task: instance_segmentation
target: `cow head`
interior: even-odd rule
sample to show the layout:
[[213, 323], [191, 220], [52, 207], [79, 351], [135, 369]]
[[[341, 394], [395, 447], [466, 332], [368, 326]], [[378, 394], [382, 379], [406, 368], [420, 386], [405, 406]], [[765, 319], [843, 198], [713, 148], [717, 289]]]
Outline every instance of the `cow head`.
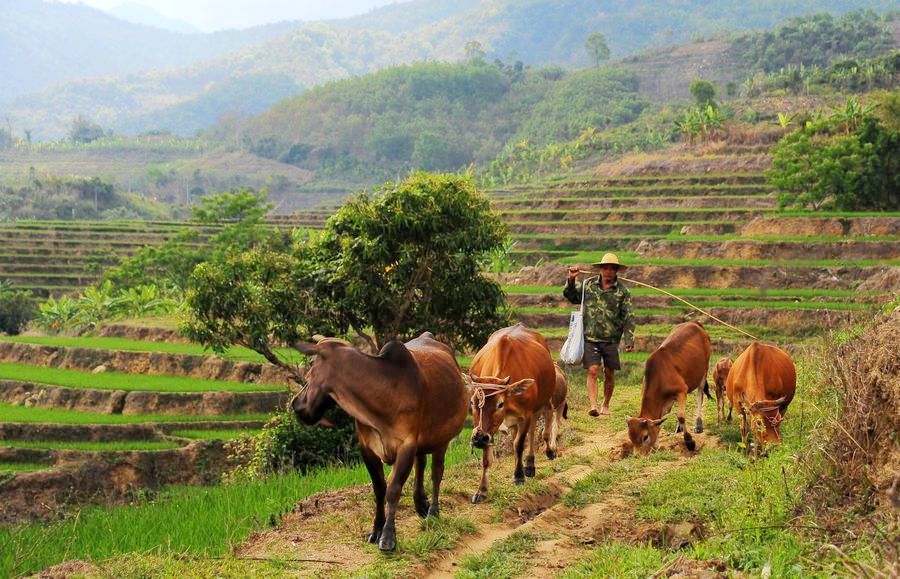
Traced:
[[298, 350], [312, 358], [312, 363], [306, 378], [306, 383], [303, 389], [292, 399], [290, 406], [299, 420], [306, 424], [315, 424], [320, 420], [325, 412], [335, 404], [331, 394], [329, 383], [335, 379], [340, 365], [335, 363], [340, 348], [351, 347], [341, 340], [323, 340], [316, 344], [301, 343], [295, 346]]
[[783, 419], [782, 408], [787, 398], [783, 397], [776, 400], [764, 400], [758, 401], [750, 405], [751, 423], [755, 438], [760, 445], [771, 443], [779, 443], [781, 440], [780, 429], [780, 425]]
[[470, 374], [467, 381], [471, 386], [471, 394], [470, 403], [474, 426], [471, 439], [472, 445], [478, 448], [484, 448], [491, 444], [493, 437], [505, 420], [507, 409], [507, 404], [510, 398], [521, 396], [536, 382], [532, 379], [523, 379], [510, 384], [510, 377], [503, 378], [491, 377], [480, 377]]
[[653, 419], [638, 417], [626, 417], [629, 438], [636, 452], [645, 455], [649, 453], [655, 445], [657, 440], [661, 424], [666, 420], [667, 416], [657, 419]]

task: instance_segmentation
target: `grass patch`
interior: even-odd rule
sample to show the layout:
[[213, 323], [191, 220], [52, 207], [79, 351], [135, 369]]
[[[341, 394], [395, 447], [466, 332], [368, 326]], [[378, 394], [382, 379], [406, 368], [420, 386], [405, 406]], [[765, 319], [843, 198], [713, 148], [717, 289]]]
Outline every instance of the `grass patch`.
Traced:
[[81, 441], [14, 440], [6, 440], [0, 441], [0, 447], [23, 449], [73, 450], [102, 452], [107, 451], [155, 451], [179, 448], [183, 445], [170, 441], [111, 441], [103, 442]]
[[288, 391], [284, 386], [209, 380], [175, 376], [134, 374], [114, 372], [107, 372], [96, 374], [85, 371], [69, 370], [0, 362], [0, 379], [23, 381], [73, 388], [84, 388], [104, 390], [170, 392], [177, 393], [202, 392], [241, 392]]
[[220, 421], [264, 421], [270, 419], [272, 415], [263, 413], [235, 415], [202, 416], [192, 415], [132, 415], [102, 414], [59, 409], [35, 408], [28, 408], [0, 402], [0, 422], [33, 423], [86, 424], [121, 424], [144, 423], [197, 422]]
[[462, 537], [477, 533], [475, 525], [468, 519], [442, 516], [438, 518], [429, 517], [420, 521], [419, 527], [420, 533], [411, 541], [407, 543], [401, 542], [399, 546], [401, 555], [407, 554], [421, 560], [429, 558], [437, 552], [452, 549]]
[[540, 534], [516, 531], [502, 541], [495, 544], [483, 555], [472, 555], [463, 560], [459, 571], [455, 577], [462, 579], [497, 579], [518, 576], [526, 572], [528, 565], [527, 554], [533, 550], [538, 542], [545, 538]]
[[[43, 470], [47, 470], [54, 467], [52, 465], [32, 463], [14, 463], [11, 462], [7, 463], [0, 463], [0, 474], [14, 474], [22, 472], [30, 472]], [[2, 546], [3, 542], [0, 542], [0, 546]]]
[[600, 577], [641, 579], [651, 576], [675, 555], [666, 553], [649, 546], [630, 546], [615, 542], [609, 542], [591, 551], [589, 556], [568, 569], [560, 577], [567, 579], [575, 579]]
[[183, 429], [181, 430], [174, 430], [170, 432], [171, 436], [201, 440], [220, 440], [225, 441], [234, 439], [244, 435], [252, 435], [260, 431], [252, 429], [217, 429], [213, 430], [193, 429]]
[[[0, 337], [4, 341], [63, 347], [96, 349], [171, 353], [208, 356], [215, 353], [200, 344], [140, 341], [121, 338], [91, 337], [36, 336]], [[256, 352], [247, 348], [233, 347], [219, 356], [226, 359], [239, 361], [266, 362], [265, 358]], [[276, 349], [276, 353], [289, 363], [298, 363], [306, 359], [301, 353], [290, 348]]]
[[[76, 516], [49, 525], [39, 524], [0, 528], [0, 577], [33, 573], [66, 560], [78, 559], [97, 562], [130, 553], [168, 558], [215, 557], [226, 555], [235, 544], [268, 525], [277, 525], [281, 516], [298, 502], [315, 493], [369, 483], [370, 479], [364, 465], [356, 465], [318, 469], [303, 475], [295, 473], [213, 487], [170, 487], [160, 492], [155, 500], [131, 506], [87, 507]], [[444, 544], [454, 533], [465, 533], [471, 524], [463, 520], [454, 520], [426, 529], [428, 536], [415, 549]], [[470, 459], [468, 440], [470, 432], [467, 428], [451, 443], [446, 458], [448, 466]], [[144, 559], [141, 555], [136, 555], [137, 565]], [[406, 494], [412, 492], [407, 484]]]

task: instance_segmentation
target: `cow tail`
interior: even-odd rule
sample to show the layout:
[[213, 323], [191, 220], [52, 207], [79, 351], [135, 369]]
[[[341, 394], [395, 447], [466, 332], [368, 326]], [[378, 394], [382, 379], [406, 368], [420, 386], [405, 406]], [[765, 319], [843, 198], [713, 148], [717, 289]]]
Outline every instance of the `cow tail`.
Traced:
[[562, 415], [564, 419], [568, 419], [568, 405], [567, 401], [565, 402], [564, 403], [563, 411]]
[[704, 379], [703, 387], [703, 391], [706, 396], [709, 400], [713, 400], [713, 397], [712, 397], [710, 392], [708, 379]]

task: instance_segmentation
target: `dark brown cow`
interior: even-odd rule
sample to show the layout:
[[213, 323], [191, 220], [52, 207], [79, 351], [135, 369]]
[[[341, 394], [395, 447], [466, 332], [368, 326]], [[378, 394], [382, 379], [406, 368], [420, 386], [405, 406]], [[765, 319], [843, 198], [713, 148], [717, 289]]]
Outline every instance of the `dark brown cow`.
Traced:
[[[473, 421], [472, 445], [483, 450], [483, 471], [479, 489], [472, 498], [472, 503], [481, 503], [486, 496], [488, 489], [487, 472], [492, 460], [493, 437], [504, 422], [514, 431], [514, 447], [516, 458], [514, 481], [518, 484], [524, 483], [525, 476], [534, 477], [534, 433], [537, 414], [549, 403], [556, 386], [555, 366], [544, 338], [537, 332], [518, 324], [495, 332], [476, 355], [471, 366], [471, 381]], [[523, 454], [527, 435], [530, 450], [523, 469]]]
[[[713, 373], [713, 380], [715, 388], [717, 407], [717, 424], [725, 420], [725, 406], [727, 398], [726, 391], [726, 380], [733, 363], [730, 358], [720, 358], [716, 364]], [[728, 407], [728, 413], [727, 420], [730, 421], [732, 417], [732, 406], [729, 400]]]
[[741, 433], [745, 451], [749, 451], [747, 435], [751, 425], [757, 442], [757, 447], [772, 442], [780, 442], [781, 438], [779, 427], [788, 406], [794, 397], [796, 388], [796, 369], [790, 355], [777, 347], [754, 342], [736, 359], [726, 381], [727, 394], [732, 404], [741, 413]]
[[[402, 488], [411, 470], [415, 466], [414, 505], [419, 516], [438, 516], [440, 483], [443, 475], [445, 453], [449, 443], [461, 430], [465, 419], [467, 402], [459, 368], [451, 350], [428, 333], [404, 344], [398, 341], [387, 342], [377, 357], [364, 354], [340, 341], [330, 340], [297, 346], [301, 351], [314, 357], [305, 388], [290, 404], [300, 420], [307, 424], [315, 424], [334, 402], [355, 419], [363, 460], [372, 479], [376, 505], [373, 529], [368, 540], [383, 550], [393, 550], [396, 545], [395, 515]], [[428, 454], [432, 454], [432, 500], [430, 506], [423, 486], [423, 478]], [[386, 484], [384, 476], [383, 464], [394, 465]]]
[[711, 351], [711, 341], [703, 326], [697, 322], [686, 322], [676, 326], [656, 351], [649, 356], [645, 364], [640, 415], [627, 418], [629, 437], [636, 451], [647, 455], [656, 443], [660, 427], [675, 402], [679, 403], [678, 426], [683, 432], [686, 447], [693, 452], [696, 446], [685, 426], [686, 399], [689, 392], [697, 391], [696, 433], [702, 432], [702, 407], [704, 391], [708, 394], [707, 376]]
[[568, 383], [566, 375], [559, 366], [554, 365], [556, 377], [555, 382], [555, 388], [549, 404], [544, 407], [544, 425], [543, 436], [547, 458], [554, 460], [558, 455], [558, 436], [562, 420], [567, 417], [567, 401]]

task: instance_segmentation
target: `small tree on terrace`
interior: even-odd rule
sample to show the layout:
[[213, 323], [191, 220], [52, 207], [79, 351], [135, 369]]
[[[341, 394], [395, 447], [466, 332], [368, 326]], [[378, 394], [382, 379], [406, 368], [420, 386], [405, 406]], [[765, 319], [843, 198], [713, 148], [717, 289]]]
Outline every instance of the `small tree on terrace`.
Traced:
[[610, 51], [604, 34], [599, 32], [595, 32], [590, 34], [585, 44], [586, 50], [597, 67], [599, 67], [600, 62], [608, 60], [610, 57]]
[[229, 258], [219, 266], [200, 265], [191, 277], [187, 299], [191, 317], [183, 328], [190, 337], [220, 351], [237, 343], [261, 352], [270, 362], [289, 367], [271, 348], [273, 341], [291, 344], [318, 334], [346, 337], [351, 330], [368, 341], [374, 349], [392, 339], [407, 340], [427, 330], [454, 346], [479, 347], [493, 330], [507, 323], [504, 294], [497, 283], [480, 275], [480, 263], [485, 253], [503, 246], [506, 238], [505, 226], [490, 209], [487, 198], [476, 191], [466, 177], [417, 173], [401, 183], [389, 183], [373, 194], [361, 194], [339, 210], [321, 235], [298, 241], [289, 253], [260, 249]]
[[713, 106], [711, 107], [716, 108], [716, 104], [714, 99], [716, 94], [716, 87], [712, 82], [699, 79], [695, 79], [690, 83], [689, 88], [691, 94], [695, 99], [697, 103], [700, 107]]

